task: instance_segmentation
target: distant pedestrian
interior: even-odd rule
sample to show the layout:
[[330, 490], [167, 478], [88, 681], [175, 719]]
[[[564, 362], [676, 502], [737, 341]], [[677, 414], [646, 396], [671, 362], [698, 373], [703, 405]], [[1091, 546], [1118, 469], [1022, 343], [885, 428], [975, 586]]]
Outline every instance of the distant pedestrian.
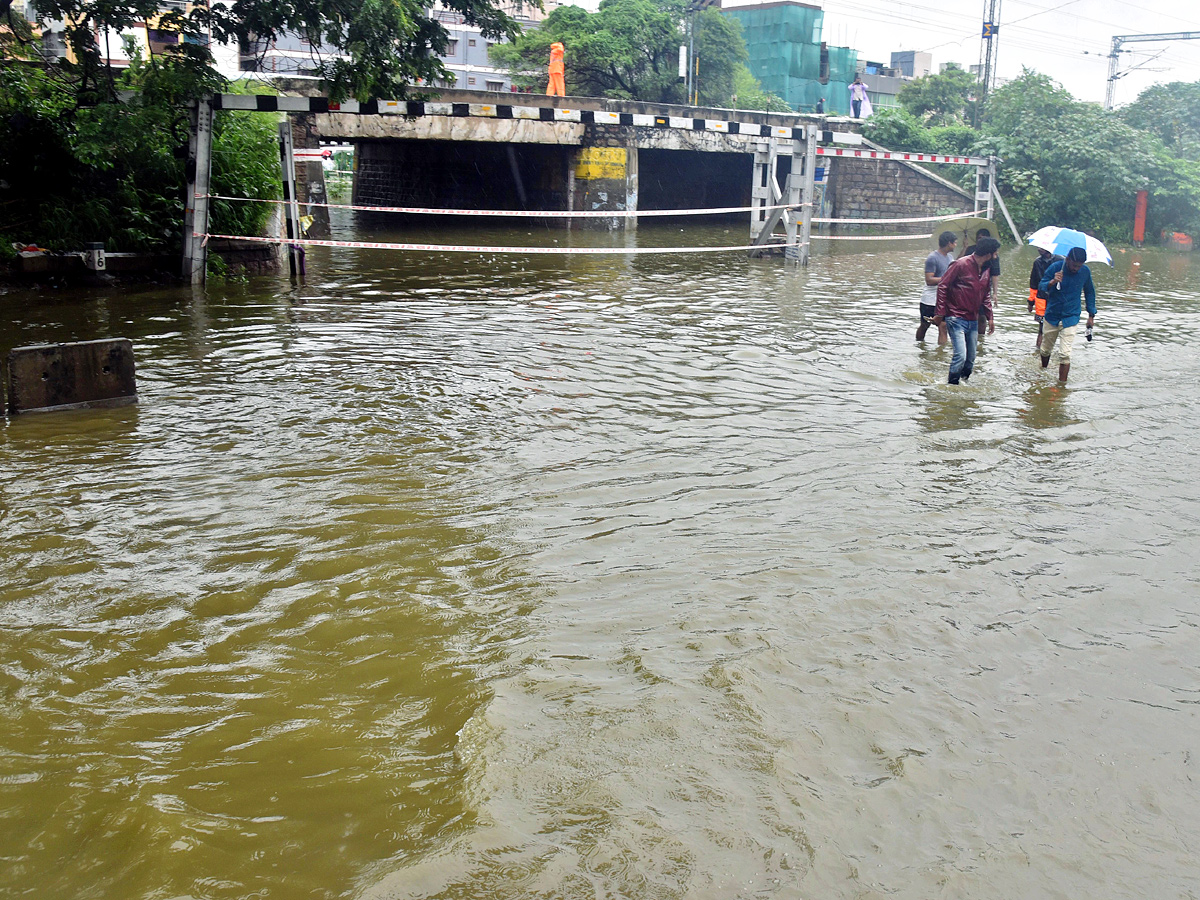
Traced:
[[[916, 333], [916, 341], [923, 341], [930, 325], [934, 323], [937, 299], [937, 286], [955, 259], [954, 255], [957, 239], [956, 232], [946, 231], [939, 235], [939, 246], [937, 250], [929, 254], [924, 265], [924, 286], [920, 300], [920, 312], [921, 320]], [[943, 346], [948, 339], [945, 323], [938, 323], [938, 345]]]
[[972, 255], [963, 257], [953, 262], [937, 286], [937, 301], [934, 319], [935, 324], [945, 323], [953, 350], [948, 379], [951, 385], [967, 381], [972, 373], [977, 349], [979, 316], [982, 309], [988, 323], [989, 333], [995, 332], [991, 299], [991, 272], [990, 263], [1000, 248], [999, 242], [989, 236], [977, 240]]
[[871, 116], [872, 110], [866, 86], [857, 74], [854, 80], [849, 87], [851, 102], [851, 113], [854, 118], [864, 118]]
[[1029, 280], [1029, 293], [1028, 304], [1029, 312], [1033, 314], [1038, 325], [1037, 337], [1035, 341], [1035, 352], [1040, 352], [1040, 346], [1043, 330], [1043, 326], [1047, 297], [1040, 289], [1040, 282], [1049, 264], [1057, 258], [1048, 250], [1038, 248], [1038, 257], [1032, 264]]
[[824, 114], [825, 110], [825, 98], [821, 97], [817, 102], [815, 110], [817, 114]]
[[560, 42], [556, 41], [551, 44], [549, 67], [549, 81], [546, 93], [553, 96], [565, 96], [565, 82], [564, 45]]
[[1071, 353], [1081, 312], [1081, 293], [1088, 312], [1087, 326], [1089, 337], [1096, 313], [1096, 295], [1089, 268], [1085, 265], [1086, 253], [1082, 247], [1071, 248], [1064, 260], [1051, 262], [1047, 267], [1039, 285], [1047, 297], [1042, 339], [1040, 346], [1041, 364], [1044, 369], [1049, 365], [1051, 353], [1057, 340], [1059, 363], [1059, 381], [1066, 383], [1069, 374]]

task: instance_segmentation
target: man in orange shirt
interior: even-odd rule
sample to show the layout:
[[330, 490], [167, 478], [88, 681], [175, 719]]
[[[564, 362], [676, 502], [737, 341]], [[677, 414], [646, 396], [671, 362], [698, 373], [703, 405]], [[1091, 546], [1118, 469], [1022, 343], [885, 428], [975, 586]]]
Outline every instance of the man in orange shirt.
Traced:
[[564, 61], [564, 45], [557, 41], [551, 44], [549, 71], [549, 83], [545, 94], [556, 96], [565, 96], [565, 89], [564, 74], [565, 70]]

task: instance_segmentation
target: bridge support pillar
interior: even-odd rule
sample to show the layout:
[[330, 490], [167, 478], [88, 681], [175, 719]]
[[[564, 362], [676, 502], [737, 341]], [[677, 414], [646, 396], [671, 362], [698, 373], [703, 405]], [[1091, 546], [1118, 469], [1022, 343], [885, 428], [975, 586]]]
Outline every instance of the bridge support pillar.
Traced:
[[[307, 231], [307, 237], [326, 238], [330, 235], [329, 209], [324, 205], [328, 202], [323, 161], [308, 159], [296, 165], [297, 199], [305, 208], [305, 214], [312, 217], [312, 223]], [[291, 116], [294, 149], [318, 149], [320, 145], [320, 134], [316, 124], [316, 115]]]
[[636, 227], [636, 218], [627, 214], [637, 211], [637, 149], [633, 147], [584, 147], [575, 151], [571, 163], [573, 186], [571, 208], [581, 210], [613, 211], [613, 218], [583, 219], [582, 223], [596, 225], [612, 230], [623, 227]]

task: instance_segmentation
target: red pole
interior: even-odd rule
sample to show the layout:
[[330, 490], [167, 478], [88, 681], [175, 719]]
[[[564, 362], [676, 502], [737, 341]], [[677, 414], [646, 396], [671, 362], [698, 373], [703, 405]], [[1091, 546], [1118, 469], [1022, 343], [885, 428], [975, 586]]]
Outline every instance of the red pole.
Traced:
[[1145, 224], [1147, 209], [1148, 195], [1148, 191], [1144, 190], [1137, 192], [1136, 198], [1134, 226], [1133, 231], [1133, 241], [1136, 246], [1142, 246], [1144, 240]]

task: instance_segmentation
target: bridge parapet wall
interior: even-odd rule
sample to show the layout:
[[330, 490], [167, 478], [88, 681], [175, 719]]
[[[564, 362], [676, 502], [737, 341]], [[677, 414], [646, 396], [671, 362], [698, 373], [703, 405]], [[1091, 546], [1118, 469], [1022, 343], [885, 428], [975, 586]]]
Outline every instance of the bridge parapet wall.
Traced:
[[[909, 166], [900, 161], [885, 159], [863, 159], [843, 157], [827, 160], [829, 184], [827, 194], [831, 199], [831, 218], [891, 218], [944, 215], [974, 210], [974, 201], [970, 192], [955, 187], [915, 166]], [[892, 233], [933, 232], [935, 225], [930, 223], [914, 223], [906, 225], [889, 225], [885, 228]]]

